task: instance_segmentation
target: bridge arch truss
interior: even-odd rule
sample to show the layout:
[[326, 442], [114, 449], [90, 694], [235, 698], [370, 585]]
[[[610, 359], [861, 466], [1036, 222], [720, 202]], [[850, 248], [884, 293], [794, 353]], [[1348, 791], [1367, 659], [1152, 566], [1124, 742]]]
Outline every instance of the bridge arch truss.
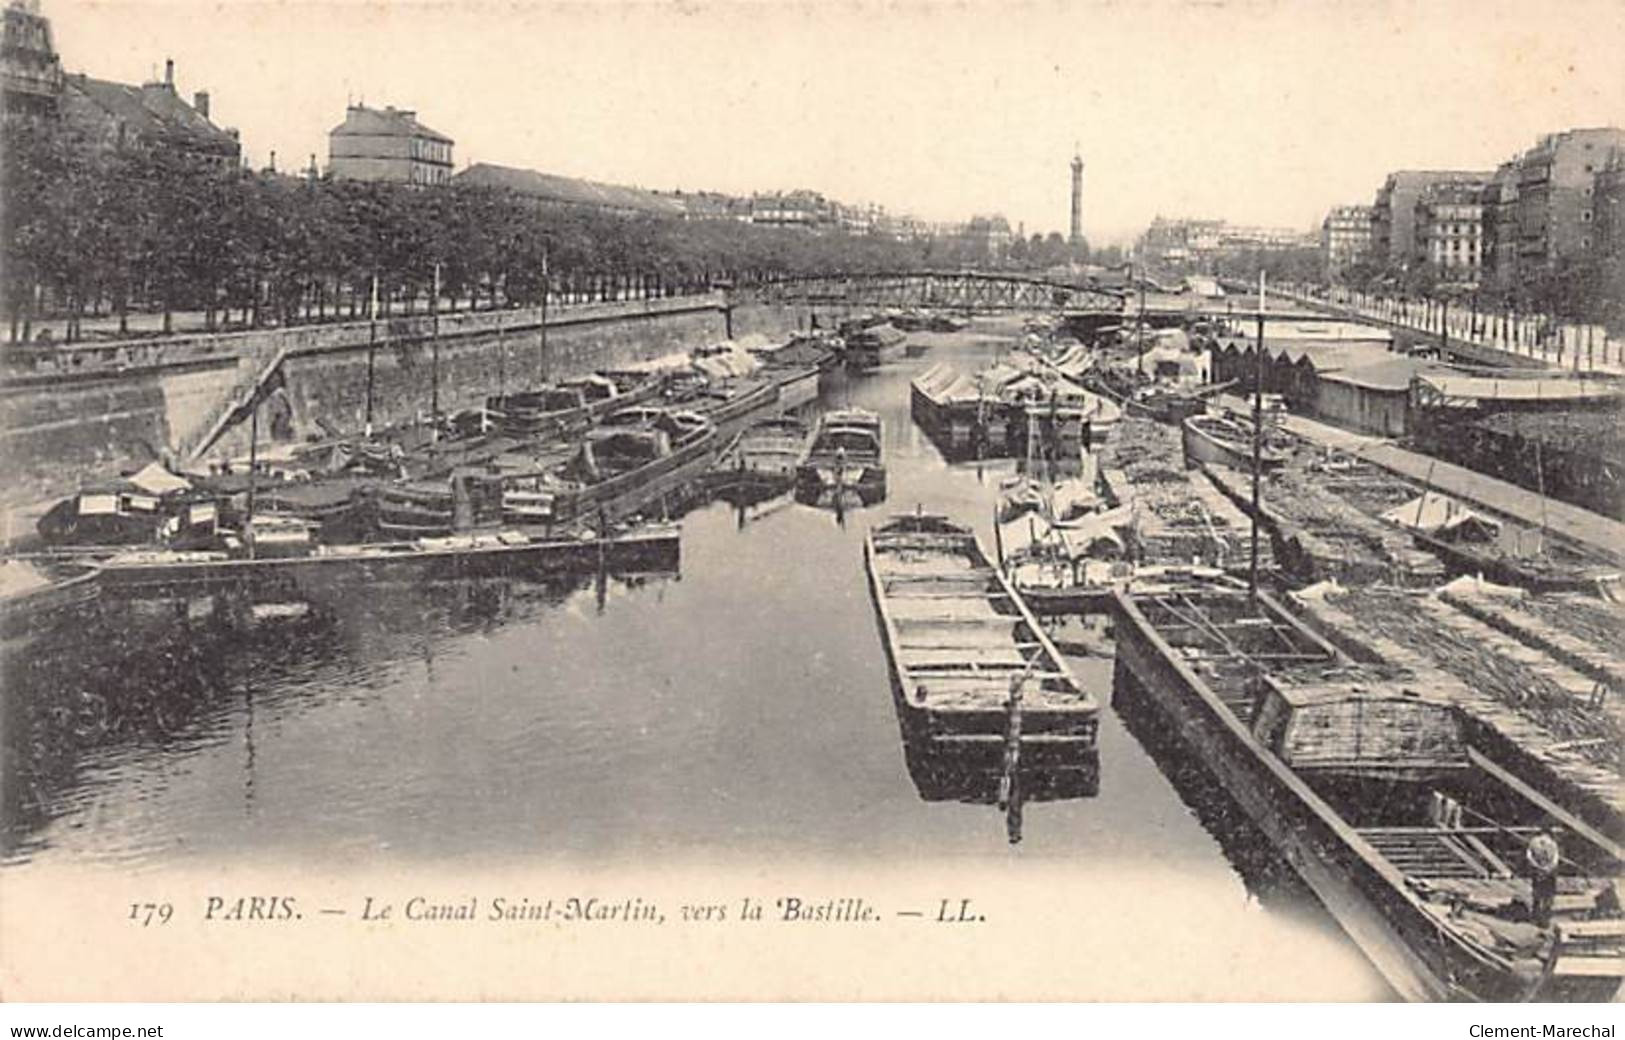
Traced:
[[829, 307], [938, 308], [969, 311], [1042, 310], [1121, 314], [1125, 306], [1125, 294], [1095, 287], [1082, 287], [1054, 280], [1016, 274], [964, 271], [960, 272], [903, 272], [789, 277], [764, 283], [756, 289], [765, 302]]

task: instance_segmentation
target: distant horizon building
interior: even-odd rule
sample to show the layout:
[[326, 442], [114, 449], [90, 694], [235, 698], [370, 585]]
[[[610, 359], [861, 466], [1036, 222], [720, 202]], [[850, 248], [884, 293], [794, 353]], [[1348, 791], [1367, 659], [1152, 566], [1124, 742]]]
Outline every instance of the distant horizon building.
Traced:
[[1372, 250], [1374, 259], [1383, 264], [1401, 267], [1412, 266], [1423, 259], [1418, 250], [1415, 223], [1418, 204], [1424, 192], [1443, 185], [1469, 185], [1480, 191], [1493, 180], [1493, 174], [1487, 171], [1449, 170], [1403, 170], [1390, 173], [1378, 191], [1372, 209]]
[[1248, 253], [1304, 248], [1319, 248], [1318, 233], [1282, 227], [1232, 225], [1223, 220], [1181, 218], [1172, 220], [1158, 215], [1136, 242], [1135, 253], [1142, 262], [1158, 266], [1171, 273], [1208, 272], [1219, 260]]
[[1013, 233], [1006, 217], [1001, 214], [975, 215], [957, 230], [954, 236], [963, 246], [968, 257], [981, 261], [997, 262], [1004, 259], [1008, 254], [1013, 237]]
[[651, 215], [681, 218], [686, 212], [684, 203], [676, 198], [641, 189], [565, 177], [529, 169], [510, 167], [487, 163], [475, 163], [452, 178], [459, 184], [488, 187], [509, 191], [529, 198], [540, 205], [589, 210], [625, 215]]
[[1324, 263], [1328, 277], [1335, 280], [1370, 252], [1372, 235], [1372, 207], [1365, 205], [1344, 205], [1334, 207], [1323, 220], [1321, 243]]
[[790, 228], [810, 229], [835, 224], [834, 206], [822, 194], [805, 189], [791, 191], [757, 194], [751, 198], [751, 220], [753, 224]]
[[379, 110], [357, 103], [347, 106], [345, 122], [329, 131], [329, 172], [334, 178], [367, 181], [380, 181], [424, 186], [448, 183], [452, 177], [454, 140], [418, 122], [415, 110], [398, 109], [391, 105]]
[[1480, 280], [1483, 255], [1483, 198], [1486, 186], [1464, 183], [1434, 185], [1423, 191], [1417, 201], [1414, 222], [1417, 256], [1436, 270], [1444, 280], [1460, 285], [1477, 286]]

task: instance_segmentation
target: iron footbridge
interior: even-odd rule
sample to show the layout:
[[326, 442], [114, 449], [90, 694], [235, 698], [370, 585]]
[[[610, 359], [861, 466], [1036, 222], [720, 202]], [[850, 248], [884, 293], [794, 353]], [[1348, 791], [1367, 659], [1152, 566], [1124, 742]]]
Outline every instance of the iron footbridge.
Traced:
[[835, 275], [791, 276], [762, 283], [755, 290], [766, 303], [812, 306], [876, 308], [934, 308], [976, 312], [1046, 310], [1076, 314], [1121, 315], [1125, 309], [1125, 293], [1026, 275], [967, 271], [930, 271]]

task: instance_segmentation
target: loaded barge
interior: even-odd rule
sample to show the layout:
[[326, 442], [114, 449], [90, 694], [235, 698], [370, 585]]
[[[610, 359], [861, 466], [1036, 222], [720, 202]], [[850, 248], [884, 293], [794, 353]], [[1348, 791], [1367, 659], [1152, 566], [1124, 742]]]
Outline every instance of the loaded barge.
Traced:
[[[1156, 595], [1117, 595], [1117, 694], [1148, 697], [1177, 727], [1196, 755], [1265, 834], [1399, 994], [1411, 1000], [1611, 1000], [1625, 973], [1625, 917], [1620, 910], [1619, 877], [1625, 856], [1617, 843], [1482, 751], [1472, 719], [1459, 705], [1420, 693], [1401, 670], [1359, 669], [1270, 598], [1237, 591], [1193, 591]], [[1550, 854], [1544, 878], [1531, 877]]]
[[341, 578], [380, 580], [408, 575], [421, 580], [523, 575], [548, 572], [635, 571], [674, 570], [679, 560], [679, 525], [667, 522], [602, 534], [584, 530], [571, 533], [518, 528], [467, 532], [446, 537], [354, 545], [313, 546], [278, 556], [250, 556], [243, 552], [139, 550], [120, 553], [99, 562], [98, 583], [108, 587], [247, 584], [260, 581]]
[[865, 544], [866, 570], [890, 667], [891, 683], [903, 735], [913, 754], [951, 770], [1010, 774], [1035, 768], [1049, 774], [1068, 772], [1086, 777], [1092, 793], [1098, 782], [1098, 700], [1077, 682], [1063, 658], [999, 569], [992, 564], [971, 529], [937, 514], [900, 515], [870, 531]]

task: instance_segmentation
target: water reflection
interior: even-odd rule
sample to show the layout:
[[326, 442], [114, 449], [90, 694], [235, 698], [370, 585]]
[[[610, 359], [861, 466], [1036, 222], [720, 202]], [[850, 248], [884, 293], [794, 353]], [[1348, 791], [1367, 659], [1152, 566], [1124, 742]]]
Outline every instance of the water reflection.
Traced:
[[[612, 588], [634, 589], [675, 577], [675, 571], [611, 576], [602, 572], [532, 581], [507, 578], [428, 582], [302, 583], [262, 582], [223, 591], [107, 590], [72, 621], [35, 632], [27, 642], [9, 645], [0, 666], [0, 688], [4, 689], [3, 759], [0, 763], [0, 859], [25, 857], [48, 822], [82, 805], [87, 761], [112, 764], [132, 755], [179, 755], [235, 738], [239, 724], [245, 755], [244, 802], [253, 805], [255, 711], [302, 700], [315, 709], [326, 696], [366, 684], [368, 671], [384, 661], [416, 658], [432, 673], [437, 645], [465, 634], [519, 624], [591, 585], [600, 614]], [[361, 647], [371, 664], [355, 659]]]
[[798, 503], [834, 514], [838, 526], [844, 527], [850, 515], [860, 510], [882, 504], [886, 501], [887, 493], [884, 487], [876, 489], [861, 489], [853, 487], [803, 486], [796, 488], [795, 498]]
[[1199, 752], [1186, 742], [1126, 668], [1115, 668], [1111, 705], [1124, 726], [1156, 764], [1180, 797], [1218, 846], [1251, 895], [1262, 904], [1283, 908], [1318, 907], [1318, 901], [1266, 836], [1203, 763]]

